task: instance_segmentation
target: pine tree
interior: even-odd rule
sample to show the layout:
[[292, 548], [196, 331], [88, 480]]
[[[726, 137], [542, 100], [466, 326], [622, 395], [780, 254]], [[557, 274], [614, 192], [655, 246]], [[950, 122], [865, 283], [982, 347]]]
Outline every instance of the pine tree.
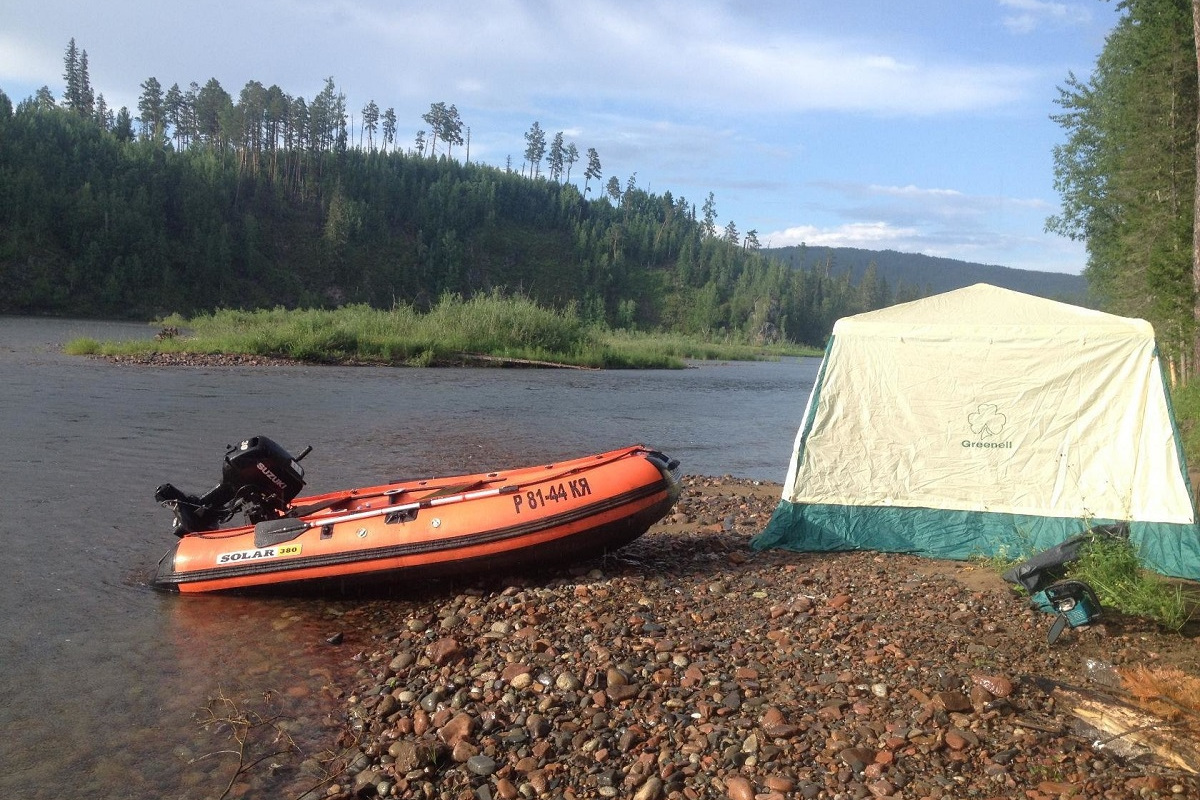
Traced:
[[552, 140], [549, 151], [548, 158], [548, 170], [551, 181], [558, 182], [562, 176], [564, 171], [565, 157], [566, 152], [564, 141], [564, 135], [562, 131], [558, 131]]
[[362, 109], [363, 129], [367, 136], [367, 141], [368, 149], [374, 150], [374, 137], [375, 133], [378, 129], [380, 114], [378, 106], [373, 99]]
[[166, 111], [164, 97], [161, 85], [155, 77], [151, 77], [141, 84], [142, 92], [138, 102], [140, 129], [141, 138], [160, 142], [164, 139], [166, 124]]
[[711, 238], [716, 236], [716, 218], [717, 214], [715, 204], [715, 198], [713, 193], [710, 191], [702, 207], [703, 215], [702, 230], [705, 236]]
[[575, 142], [570, 142], [566, 148], [564, 159], [566, 166], [566, 181], [570, 182], [570, 176], [573, 165], [579, 161], [580, 156]]
[[540, 128], [540, 124], [536, 120], [525, 134], [527, 145], [524, 155], [526, 162], [530, 167], [530, 178], [537, 177], [540, 173], [540, 166], [546, 152], [546, 143], [545, 132]]
[[63, 77], [65, 84], [65, 89], [62, 100], [63, 107], [67, 109], [78, 113], [82, 107], [82, 83], [79, 51], [73, 36], [69, 42], [64, 59], [65, 68]]
[[595, 179], [599, 180], [602, 176], [602, 166], [596, 148], [588, 148], [587, 154], [588, 160], [588, 164], [585, 171], [585, 195], [588, 190], [588, 184], [591, 179]]
[[1182, 378], [1194, 370], [1196, 316], [1192, 234], [1196, 169], [1197, 71], [1191, 4], [1184, 0], [1126, 0], [1121, 6], [1123, 14], [1108, 39], [1090, 79], [1081, 80], [1070, 74], [1057, 102], [1063, 111], [1053, 117], [1067, 132], [1067, 142], [1054, 148], [1055, 186], [1062, 198], [1062, 212], [1047, 220], [1047, 229], [1087, 242], [1088, 262], [1085, 272], [1091, 290], [1115, 313], [1146, 318], [1154, 324], [1160, 345]]

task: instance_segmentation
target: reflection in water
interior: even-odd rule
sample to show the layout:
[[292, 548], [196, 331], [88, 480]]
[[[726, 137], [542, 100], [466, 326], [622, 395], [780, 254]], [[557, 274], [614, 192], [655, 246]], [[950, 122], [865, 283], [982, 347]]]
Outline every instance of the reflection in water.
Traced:
[[[0, 428], [6, 435], [0, 453], [0, 533], [4, 538], [5, 581], [0, 581], [0, 728], [0, 795], [14, 797], [214, 797], [237, 765], [218, 753], [230, 744], [220, 731], [204, 731], [196, 714], [214, 697], [229, 697], [266, 713], [279, 712], [308, 758], [328, 749], [343, 706], [333, 687], [350, 685], [360, 665], [351, 656], [372, 645], [362, 633], [378, 626], [371, 614], [407, 603], [402, 591], [381, 605], [348, 598], [184, 597], [151, 591], [145, 583], [170, 543], [170, 514], [153, 503], [154, 487], [167, 480], [188, 491], [205, 491], [217, 482], [225, 445], [261, 432], [297, 453], [309, 444], [307, 494], [396, 479], [470, 473], [551, 461], [641, 442], [681, 459], [685, 472], [781, 481], [817, 361], [720, 365], [669, 372], [576, 372], [491, 369], [428, 370], [292, 367], [254, 369], [115, 367], [102, 362], [63, 356], [55, 345], [80, 335], [109, 340], [152, 336], [156, 329], [142, 325], [0, 318]], [[251, 795], [295, 796], [294, 788], [315, 782], [317, 771], [288, 767], [273, 775], [265, 770]], [[339, 630], [347, 637], [339, 646], [327, 642]]]

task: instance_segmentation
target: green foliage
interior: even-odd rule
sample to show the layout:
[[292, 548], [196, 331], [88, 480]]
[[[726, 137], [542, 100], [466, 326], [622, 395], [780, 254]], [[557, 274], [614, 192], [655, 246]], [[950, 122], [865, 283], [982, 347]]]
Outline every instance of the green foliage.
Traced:
[[62, 347], [65, 354], [83, 356], [89, 355], [96, 355], [102, 353], [102, 345], [97, 340], [90, 338], [79, 338], [68, 342]]
[[160, 352], [273, 356], [315, 363], [327, 362], [427, 366], [476, 362], [481, 355], [496, 363], [542, 362], [601, 368], [680, 368], [686, 359], [746, 359], [819, 354], [816, 350], [783, 344], [765, 347], [728, 337], [723, 341], [709, 341], [672, 334], [617, 331], [585, 322], [574, 305], [562, 310], [547, 308], [524, 296], [506, 296], [495, 292], [466, 299], [449, 293], [425, 312], [405, 303], [386, 311], [363, 305], [349, 305], [334, 309], [221, 309], [188, 319], [175, 315], [162, 319], [159, 324], [182, 331], [181, 335], [148, 340], [99, 343], [91, 339], [76, 339], [66, 346], [67, 352], [80, 355], [127, 355]]
[[1143, 568], [1134, 546], [1127, 538], [1098, 537], [1081, 550], [1079, 558], [1068, 565], [1067, 577], [1087, 583], [1095, 590], [1102, 605], [1117, 609], [1128, 614], [1150, 619], [1172, 630], [1178, 631], [1188, 622], [1200, 602], [1200, 595], [1193, 591], [1185, 591], [1180, 584], [1174, 584]]
[[[452, 312], [438, 297], [523, 296], [543, 312], [574, 309], [574, 324], [652, 332], [677, 332], [695, 340], [823, 345], [834, 319], [888, 303], [889, 293], [879, 284], [858, 289], [851, 280], [768, 261], [755, 247], [709, 235], [688, 200], [639, 190], [632, 175], [610, 196], [587, 199], [574, 184], [543, 180], [532, 163], [529, 177], [487, 166], [386, 149], [354, 149], [346, 139], [344, 99], [331, 82], [309, 103], [251, 81], [236, 99], [213, 80], [186, 93], [147, 80], [142, 86], [143, 130], [134, 142], [65, 109], [28, 100], [0, 119], [0, 313], [43, 313], [142, 319], [273, 308], [323, 310], [343, 306]], [[373, 347], [336, 330], [292, 332], [297, 337], [256, 343], [263, 350], [312, 358], [327, 347], [332, 357]], [[540, 320], [532, 328], [547, 340], [518, 342], [524, 352], [563, 352], [578, 334], [565, 323]], [[438, 361], [448, 346], [431, 336], [429, 344], [376, 357]], [[487, 330], [446, 319], [447, 330], [488, 344]], [[589, 177], [600, 179], [599, 159], [589, 150]], [[436, 133], [445, 146], [458, 142], [450, 126]], [[594, 361], [633, 356], [592, 354]], [[195, 110], [194, 119], [181, 114], [182, 103]]]
[[1171, 400], [1183, 443], [1185, 459], [1186, 463], [1200, 466], [1200, 382], [1193, 381], [1185, 385], [1177, 387], [1172, 391]]
[[[1064, 578], [1081, 581], [1091, 586], [1103, 606], [1131, 615], [1149, 619], [1176, 632], [1190, 621], [1200, 606], [1200, 592], [1188, 589], [1144, 568], [1133, 543], [1128, 538], [1097, 536], [1080, 549], [1079, 558], [1066, 565]], [[1002, 548], [992, 555], [979, 557], [972, 560], [999, 575], [1035, 555], [1037, 550], [1026, 533], [1018, 531], [1012, 547]]]
[[1121, 4], [1122, 15], [1108, 38], [1092, 75], [1086, 81], [1070, 75], [1057, 100], [1062, 110], [1054, 118], [1068, 134], [1065, 143], [1054, 148], [1055, 186], [1062, 198], [1062, 211], [1047, 221], [1047, 229], [1087, 242], [1088, 262], [1085, 274], [1092, 292], [1112, 312], [1146, 319], [1154, 324], [1160, 348], [1171, 361], [1187, 365], [1191, 360], [1195, 336], [1192, 234], [1196, 171], [1197, 67], [1191, 3], [1186, 0], [1127, 0]]

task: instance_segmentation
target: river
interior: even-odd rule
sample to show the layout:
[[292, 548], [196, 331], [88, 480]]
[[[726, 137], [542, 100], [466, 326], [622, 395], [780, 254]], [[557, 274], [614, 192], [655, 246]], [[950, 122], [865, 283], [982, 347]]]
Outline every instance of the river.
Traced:
[[[0, 797], [212, 798], [220, 795], [236, 766], [228, 727], [202, 725], [210, 708], [273, 719], [313, 759], [330, 746], [344, 704], [337, 689], [354, 671], [356, 601], [351, 598], [182, 597], [148, 588], [156, 562], [171, 544], [170, 513], [153, 502], [154, 487], [167, 480], [193, 493], [215, 485], [226, 445], [263, 433], [297, 454], [310, 444], [307, 494], [400, 478], [468, 473], [545, 462], [640, 442], [681, 460], [685, 473], [783, 481], [795, 433], [819, 363], [816, 359], [703, 364], [681, 371], [598, 371], [277, 366], [255, 368], [122, 366], [61, 354], [61, 344], [78, 337], [112, 340], [151, 337], [156, 330], [140, 324], [0, 317], [0, 564]], [[292, 790], [304, 776], [283, 769], [276, 790]]]

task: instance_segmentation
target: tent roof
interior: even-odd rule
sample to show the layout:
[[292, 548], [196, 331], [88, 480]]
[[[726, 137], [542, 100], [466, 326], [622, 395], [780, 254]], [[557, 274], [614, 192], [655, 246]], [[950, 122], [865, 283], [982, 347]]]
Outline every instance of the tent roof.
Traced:
[[949, 335], [959, 338], [972, 336], [1016, 338], [1037, 338], [1061, 336], [1074, 339], [1083, 334], [1091, 336], [1115, 336], [1153, 339], [1153, 327], [1144, 320], [1123, 317], [980, 283], [927, 298], [841, 319], [835, 323], [833, 334], [921, 337], [922, 333], [940, 338]]

